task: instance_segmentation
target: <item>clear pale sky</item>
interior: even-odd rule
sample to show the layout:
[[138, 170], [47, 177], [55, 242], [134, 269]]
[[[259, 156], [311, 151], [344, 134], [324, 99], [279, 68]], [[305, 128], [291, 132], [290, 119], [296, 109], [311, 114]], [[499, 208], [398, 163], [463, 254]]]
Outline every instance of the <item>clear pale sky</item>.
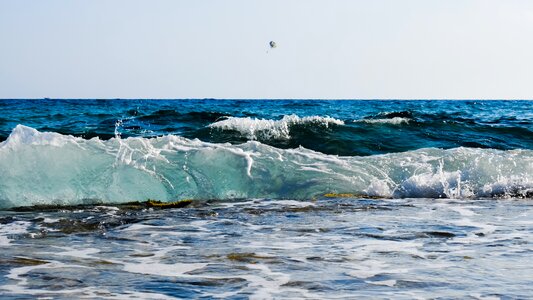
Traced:
[[[84, 0], [0, 0], [0, 98], [269, 98], [450, 99], [533, 99], [533, 0], [270, 0]], [[275, 40], [279, 47], [269, 50], [269, 40]]]

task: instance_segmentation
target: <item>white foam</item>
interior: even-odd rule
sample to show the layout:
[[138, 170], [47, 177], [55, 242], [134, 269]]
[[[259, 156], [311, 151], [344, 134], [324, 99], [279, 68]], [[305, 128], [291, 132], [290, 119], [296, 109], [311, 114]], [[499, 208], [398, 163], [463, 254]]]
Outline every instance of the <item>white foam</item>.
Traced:
[[68, 204], [140, 201], [151, 199], [170, 201], [181, 199], [216, 199], [257, 198], [308, 200], [330, 193], [348, 193], [356, 195], [390, 198], [452, 198], [459, 199], [483, 197], [529, 197], [533, 192], [533, 150], [516, 150], [504, 151], [487, 149], [458, 148], [446, 150], [431, 148], [405, 152], [363, 157], [344, 157], [325, 154], [300, 147], [293, 149], [280, 149], [254, 141], [238, 145], [209, 143], [170, 135], [151, 139], [137, 138], [101, 140], [97, 139], [86, 140], [53, 133], [42, 133], [28, 127], [17, 126], [7, 141], [0, 145], [0, 208], [40, 204]]
[[128, 272], [144, 274], [151, 275], [172, 277], [175, 276], [182, 276], [189, 272], [199, 269], [203, 268], [208, 265], [205, 263], [179, 263], [167, 264], [152, 262], [147, 263], [124, 263], [124, 270]]
[[0, 149], [14, 149], [21, 145], [39, 145], [43, 146], [48, 145], [56, 147], [61, 147], [68, 143], [75, 144], [83, 139], [71, 136], [67, 136], [52, 132], [40, 132], [33, 128], [18, 124], [9, 136], [4, 142], [0, 143]]
[[285, 205], [286, 206], [303, 208], [306, 207], [312, 207], [316, 206], [316, 204], [308, 201], [286, 200], [278, 200], [270, 201], [264, 200], [266, 201], [261, 201], [256, 203], [252, 203], [254, 204], [248, 206], [259, 206], [257, 207], [273, 205], [277, 206], [281, 206]]
[[365, 281], [365, 282], [376, 285], [380, 285], [392, 287], [398, 282], [395, 280], [383, 280], [381, 281]]
[[373, 119], [361, 119], [355, 120], [353, 121], [359, 123], [378, 124], [389, 124], [394, 125], [407, 124], [411, 121], [413, 121], [409, 118], [401, 117], [393, 117], [393, 118]]
[[31, 224], [30, 222], [20, 221], [16, 221], [11, 223], [1, 225], [0, 228], [0, 246], [6, 246], [12, 243], [12, 239], [13, 240], [10, 236], [12, 235], [16, 235], [23, 234], [28, 232], [28, 228]]
[[[157, 293], [153, 293], [133, 291], [128, 291], [126, 290], [120, 294], [116, 294], [109, 292], [108, 291], [109, 296], [113, 299], [128, 299], [126, 300], [135, 299], [144, 299], [165, 300], [175, 300], [176, 298], [177, 297], [166, 296], [168, 295]], [[100, 293], [96, 293], [86, 298], [101, 298], [102, 291], [98, 292]]]
[[259, 119], [247, 117], [243, 118], [235, 117], [230, 117], [227, 119], [210, 124], [208, 127], [224, 130], [230, 130], [237, 131], [245, 137], [249, 139], [262, 139], [266, 140], [271, 139], [290, 139], [290, 127], [294, 125], [311, 125], [315, 126], [328, 127], [333, 124], [338, 125], [344, 125], [344, 121], [329, 117], [313, 116], [301, 117], [294, 115], [286, 115], [281, 120]]
[[248, 264], [247, 268], [260, 271], [262, 274], [261, 278], [260, 276], [249, 275], [241, 276], [245, 279], [250, 282], [250, 286], [255, 288], [253, 295], [251, 295], [250, 299], [270, 299], [274, 298], [272, 294], [280, 291], [280, 287], [284, 284], [288, 283], [290, 279], [289, 275], [279, 272], [275, 272], [271, 271], [269, 267], [265, 265], [259, 264]]
[[476, 213], [469, 208], [479, 208], [476, 206], [450, 206], [449, 209], [458, 213], [462, 216], [468, 217], [473, 216], [478, 214]]
[[103, 294], [106, 294], [106, 298], [121, 299], [130, 299], [134, 298], [151, 299], [174, 299], [162, 294], [137, 292], [135, 291], [125, 291], [120, 294], [115, 294], [107, 290], [100, 287], [87, 287], [81, 288], [56, 290], [43, 288], [32, 288], [28, 281], [29, 276], [27, 274], [35, 270], [50, 269], [56, 269], [61, 270], [65, 268], [75, 268], [90, 269], [89, 267], [77, 265], [71, 265], [56, 261], [49, 261], [43, 264], [31, 266], [25, 266], [11, 269], [5, 277], [18, 282], [15, 284], [9, 284], [0, 286], [0, 290], [6, 294], [14, 294], [15, 296], [26, 295], [31, 295], [32, 298], [43, 299], [53, 298], [53, 296], [58, 296], [63, 297], [67, 295], [71, 298], [101, 298]]
[[373, 260], [374, 261], [358, 261], [356, 266], [351, 270], [346, 272], [349, 276], [365, 279], [373, 277], [377, 275], [386, 273], [391, 274], [401, 273], [405, 273], [408, 271], [405, 269], [397, 269], [393, 268], [388, 264]]
[[57, 247], [59, 248], [67, 251], [58, 252], [54, 252], [53, 254], [63, 256], [69, 256], [77, 258], [87, 259], [91, 259], [94, 258], [91, 254], [96, 254], [100, 252], [100, 250], [95, 248], [90, 248], [78, 249], [70, 247]]

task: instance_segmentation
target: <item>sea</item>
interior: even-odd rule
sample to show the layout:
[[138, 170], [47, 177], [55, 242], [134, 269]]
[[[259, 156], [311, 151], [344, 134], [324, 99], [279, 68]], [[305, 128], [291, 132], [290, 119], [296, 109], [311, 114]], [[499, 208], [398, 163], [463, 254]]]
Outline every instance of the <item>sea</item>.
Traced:
[[0, 99], [0, 298], [7, 299], [358, 299], [533, 299], [533, 101], [386, 100], [176, 100]]

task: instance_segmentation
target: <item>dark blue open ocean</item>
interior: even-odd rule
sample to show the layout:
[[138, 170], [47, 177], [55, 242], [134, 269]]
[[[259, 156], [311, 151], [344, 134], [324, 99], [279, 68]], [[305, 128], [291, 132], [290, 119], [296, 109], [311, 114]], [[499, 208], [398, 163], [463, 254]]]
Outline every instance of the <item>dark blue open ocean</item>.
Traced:
[[298, 100], [45, 100], [0, 100], [0, 295], [4, 298], [116, 298], [120, 299], [205, 298], [265, 299], [276, 298], [461, 298], [480, 299], [533, 297], [533, 201], [533, 101], [392, 101], [350, 100], [336, 101]]

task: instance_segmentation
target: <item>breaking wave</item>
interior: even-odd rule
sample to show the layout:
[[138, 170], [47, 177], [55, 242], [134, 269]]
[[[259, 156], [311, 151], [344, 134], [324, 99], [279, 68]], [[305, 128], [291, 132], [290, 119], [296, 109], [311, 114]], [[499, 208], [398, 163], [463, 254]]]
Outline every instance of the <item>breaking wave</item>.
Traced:
[[408, 124], [413, 121], [414, 121], [414, 117], [412, 112], [408, 111], [396, 111], [394, 112], [383, 112], [363, 118], [364, 119], [359, 119], [352, 121], [355, 123], [380, 124], [389, 124], [393, 125]]
[[[43, 204], [68, 205], [90, 203], [114, 203], [152, 199], [167, 201], [183, 199], [228, 199], [243, 198], [310, 199], [322, 196], [327, 193], [349, 193], [357, 197], [412, 198], [531, 198], [533, 194], [533, 150], [510, 150], [478, 149], [461, 147], [447, 150], [428, 148], [405, 152], [361, 157], [328, 155], [303, 148], [279, 149], [253, 140], [239, 145], [209, 143], [173, 135], [151, 138], [115, 138], [105, 141], [95, 138], [89, 140], [51, 132], [41, 132], [29, 127], [18, 125], [4, 142], [0, 144], [0, 208]], [[300, 122], [341, 125], [339, 120], [310, 117], [300, 118], [289, 116], [280, 121], [229, 119], [215, 126], [238, 126], [244, 122], [251, 122], [268, 131], [283, 130], [285, 124]]]
[[207, 127], [225, 131], [234, 131], [239, 133], [248, 139], [254, 140], [285, 139], [291, 139], [291, 128], [298, 125], [320, 127], [327, 128], [332, 125], [344, 125], [344, 121], [333, 118], [317, 116], [300, 117], [296, 115], [289, 115], [284, 117], [280, 120], [260, 119], [245, 117], [231, 117], [211, 124]]
[[388, 124], [397, 125], [404, 124], [408, 124], [413, 119], [401, 117], [392, 117], [394, 118], [386, 119], [366, 119], [354, 120], [354, 122], [358, 122], [372, 124]]

